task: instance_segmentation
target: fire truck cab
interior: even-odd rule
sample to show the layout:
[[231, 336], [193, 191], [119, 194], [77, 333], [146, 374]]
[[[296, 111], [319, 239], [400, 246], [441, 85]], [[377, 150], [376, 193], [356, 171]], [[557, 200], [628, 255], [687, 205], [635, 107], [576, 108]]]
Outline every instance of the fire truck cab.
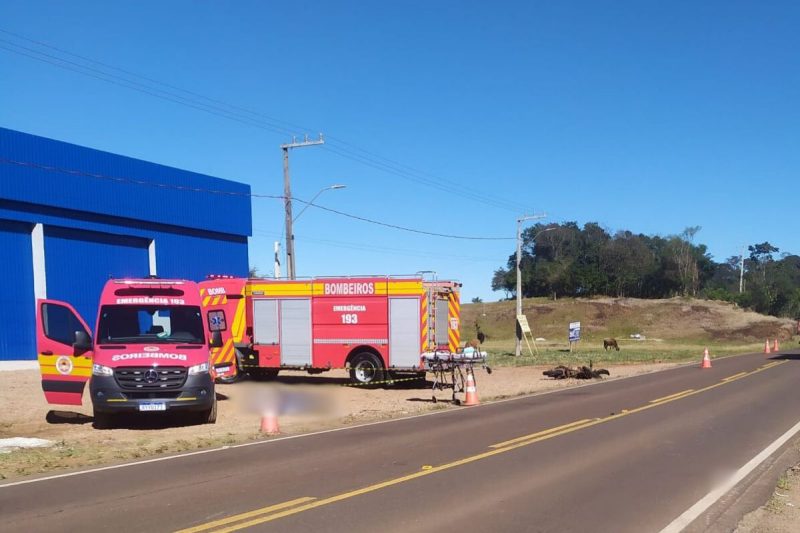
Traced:
[[[114, 414], [128, 412], [178, 411], [189, 414], [199, 421], [214, 423], [217, 410], [214, 385], [210, 371], [209, 351], [197, 284], [191, 281], [151, 279], [119, 279], [108, 281], [101, 293], [94, 337], [83, 318], [66, 302], [45, 299], [37, 301], [37, 348], [43, 388], [48, 404], [81, 405], [86, 381], [90, 382], [90, 392], [96, 427], [108, 426]], [[221, 344], [218, 333], [211, 340], [211, 346]]]
[[455, 352], [459, 347], [460, 283], [452, 281], [429, 281], [417, 276], [398, 277], [374, 276], [316, 278], [305, 280], [245, 279], [219, 276], [200, 283], [200, 291], [209, 332], [221, 332], [223, 347], [212, 350], [211, 359], [219, 379], [232, 381], [244, 372], [255, 378], [274, 378], [281, 369], [305, 370], [312, 374], [334, 369], [348, 369], [353, 383], [366, 384], [382, 381], [389, 374], [426, 372], [422, 355], [425, 351], [444, 350]]

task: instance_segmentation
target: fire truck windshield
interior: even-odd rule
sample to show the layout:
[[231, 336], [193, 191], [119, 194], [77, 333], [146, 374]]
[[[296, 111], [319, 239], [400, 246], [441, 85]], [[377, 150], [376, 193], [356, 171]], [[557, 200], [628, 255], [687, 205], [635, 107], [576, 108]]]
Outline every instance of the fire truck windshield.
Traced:
[[99, 344], [130, 343], [171, 343], [204, 344], [204, 327], [200, 308], [196, 306], [148, 306], [126, 305], [106, 305], [101, 308], [97, 340]]

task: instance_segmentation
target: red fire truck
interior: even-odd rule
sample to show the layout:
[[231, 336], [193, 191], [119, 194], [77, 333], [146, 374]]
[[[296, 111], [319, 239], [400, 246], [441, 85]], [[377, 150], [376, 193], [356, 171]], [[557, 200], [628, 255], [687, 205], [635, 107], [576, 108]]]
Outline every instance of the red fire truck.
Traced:
[[257, 379], [275, 378], [281, 369], [305, 370], [312, 374], [334, 369], [349, 369], [351, 381], [360, 384], [378, 382], [400, 373], [424, 373], [423, 353], [438, 350], [456, 351], [459, 347], [460, 305], [459, 295], [461, 284], [453, 281], [430, 281], [418, 276], [402, 277], [386, 276], [324, 277], [302, 280], [247, 279], [222, 276], [211, 276], [200, 284], [200, 294], [209, 332], [221, 332], [223, 345], [211, 351], [211, 365], [220, 381], [233, 381], [244, 372]]

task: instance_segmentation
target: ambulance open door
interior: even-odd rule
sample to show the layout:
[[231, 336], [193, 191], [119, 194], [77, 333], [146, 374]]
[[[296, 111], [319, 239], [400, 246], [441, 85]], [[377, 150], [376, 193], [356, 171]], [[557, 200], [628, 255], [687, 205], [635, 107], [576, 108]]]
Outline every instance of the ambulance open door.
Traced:
[[70, 304], [54, 300], [37, 300], [37, 349], [43, 390], [48, 404], [81, 405], [85, 385], [91, 376], [93, 354], [91, 340], [91, 332], [85, 322]]

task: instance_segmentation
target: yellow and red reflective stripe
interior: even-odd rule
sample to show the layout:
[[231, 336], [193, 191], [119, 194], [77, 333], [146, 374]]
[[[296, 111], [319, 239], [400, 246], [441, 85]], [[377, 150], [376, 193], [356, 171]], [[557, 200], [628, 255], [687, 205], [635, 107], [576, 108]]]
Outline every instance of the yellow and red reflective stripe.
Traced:
[[449, 317], [451, 320], [456, 319], [458, 327], [454, 329], [449, 327], [449, 349], [454, 352], [459, 348], [460, 342], [460, 304], [458, 294], [452, 291], [448, 296], [449, 304], [448, 302]]
[[[40, 367], [40, 371], [43, 376], [55, 376], [64, 378], [73, 377], [90, 377], [92, 372], [92, 359], [80, 356], [76, 357], [64, 355], [52, 355], [38, 354], [38, 362]], [[72, 368], [69, 373], [64, 374], [58, 371], [57, 360], [62, 357], [67, 357], [72, 364]]]
[[243, 319], [245, 306], [245, 298], [239, 299], [233, 321], [231, 327], [231, 335], [235, 342], [240, 342], [243, 336], [245, 323]]
[[427, 345], [428, 335], [428, 317], [429, 313], [428, 306], [428, 300], [427, 295], [423, 295], [420, 306], [420, 314], [421, 318], [420, 325], [420, 341], [421, 351], [427, 351], [428, 347]]

